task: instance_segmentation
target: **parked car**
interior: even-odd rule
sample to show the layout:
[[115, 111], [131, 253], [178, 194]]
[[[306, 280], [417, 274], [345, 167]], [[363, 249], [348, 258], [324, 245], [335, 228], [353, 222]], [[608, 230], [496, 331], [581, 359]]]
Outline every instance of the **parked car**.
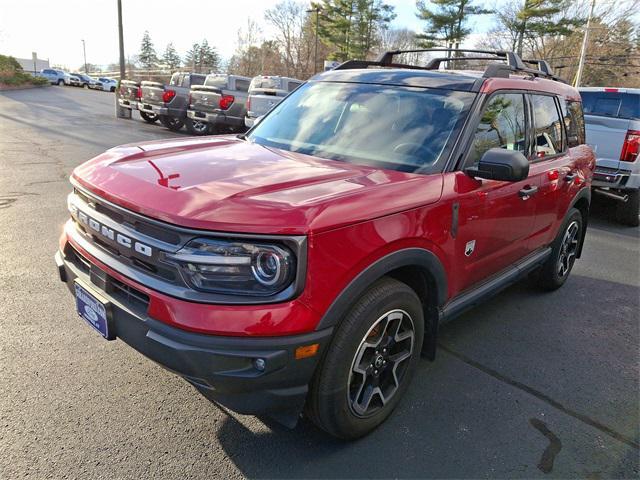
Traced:
[[[133, 111], [139, 109], [141, 98], [141, 88], [139, 82], [124, 79], [124, 80], [120, 81], [120, 85], [116, 93], [117, 100], [120, 107], [129, 109]], [[148, 123], [155, 123], [158, 119], [158, 115], [147, 113], [143, 111], [139, 111], [141, 118]]]
[[80, 78], [75, 74], [69, 74], [69, 85], [77, 87], [82, 86], [82, 82]]
[[105, 91], [111, 92], [115, 92], [117, 87], [117, 82], [115, 79], [106, 77], [99, 77], [97, 80], [98, 89]]
[[640, 150], [640, 89], [630, 88], [589, 88], [580, 88], [585, 116], [587, 141], [595, 150], [597, 161], [593, 184], [594, 191], [616, 201], [617, 205], [613, 216], [622, 224], [637, 227], [640, 223], [640, 161], [638, 157]]
[[46, 78], [52, 84], [61, 86], [64, 85], [70, 85], [70, 76], [68, 73], [61, 70], [53, 69], [43, 69], [36, 75]]
[[[76, 168], [71, 175], [73, 190], [68, 199], [69, 215], [56, 257], [60, 278], [74, 294], [79, 315], [106, 339], [118, 338], [182, 377], [211, 400], [243, 414], [267, 415], [294, 427], [302, 410], [322, 429], [342, 439], [365, 435], [383, 422], [398, 405], [423, 354], [433, 360], [439, 326], [530, 273], [542, 289], [554, 290], [566, 283], [576, 259], [580, 258], [587, 225], [595, 156], [585, 143], [579, 91], [555, 78], [546, 63], [528, 69], [514, 52], [484, 53], [491, 61], [484, 72], [437, 70], [450, 57], [438, 50], [428, 66], [401, 65], [390, 51], [376, 61], [351, 61], [314, 77], [273, 108], [248, 134], [165, 140], [113, 148]], [[127, 368], [114, 359], [109, 368]], [[414, 414], [437, 415], [431, 408]]]
[[89, 76], [85, 74], [75, 73], [74, 73], [70, 75], [77, 78], [78, 80], [78, 84], [74, 86], [79, 86], [85, 88], [89, 88], [97, 82], [94, 79]]
[[193, 135], [205, 135], [213, 133], [245, 131], [244, 119], [246, 112], [246, 104], [251, 78], [225, 74], [208, 74], [203, 85], [193, 86], [190, 93], [186, 124], [188, 131]]
[[172, 131], [178, 131], [184, 126], [188, 105], [190, 88], [195, 85], [201, 85], [204, 83], [206, 76], [202, 74], [176, 72], [172, 76], [168, 86], [158, 82], [148, 81], [141, 82], [141, 98], [139, 104], [139, 111], [142, 113], [158, 115], [161, 124]]
[[249, 89], [248, 99], [246, 105], [247, 113], [244, 122], [247, 128], [251, 128], [257, 119], [265, 114], [283, 99], [287, 95], [301, 85], [303, 81], [291, 78], [274, 76], [257, 76], [252, 79]]

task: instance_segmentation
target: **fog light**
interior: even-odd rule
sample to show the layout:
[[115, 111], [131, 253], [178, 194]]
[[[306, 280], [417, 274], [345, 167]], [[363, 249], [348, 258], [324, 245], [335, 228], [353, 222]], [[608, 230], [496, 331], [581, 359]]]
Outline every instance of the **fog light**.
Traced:
[[266, 363], [264, 359], [260, 358], [253, 360], [254, 367], [259, 371], [264, 371], [266, 367]]

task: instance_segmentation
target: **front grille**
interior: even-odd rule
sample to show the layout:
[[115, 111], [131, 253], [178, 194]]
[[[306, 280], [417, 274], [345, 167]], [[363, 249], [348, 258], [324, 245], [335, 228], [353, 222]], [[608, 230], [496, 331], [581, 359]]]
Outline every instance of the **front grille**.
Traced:
[[[110, 294], [113, 298], [130, 307], [143, 311], [147, 310], [149, 303], [149, 296], [143, 292], [122, 282], [100, 270], [97, 266], [93, 265], [81, 254], [68, 243], [65, 252], [65, 259], [73, 264], [79, 270], [91, 278], [91, 270], [100, 271], [100, 277], [105, 278], [106, 293]], [[93, 284], [94, 287], [101, 288], [94, 284]]]

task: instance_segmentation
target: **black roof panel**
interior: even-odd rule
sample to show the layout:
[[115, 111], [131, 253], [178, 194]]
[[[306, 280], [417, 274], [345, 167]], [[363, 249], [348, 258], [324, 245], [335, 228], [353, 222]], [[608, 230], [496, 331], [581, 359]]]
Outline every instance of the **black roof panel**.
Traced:
[[416, 87], [440, 88], [464, 91], [478, 91], [483, 79], [468, 72], [461, 73], [395, 68], [372, 68], [371, 69], [331, 70], [315, 75], [311, 80], [318, 81], [329, 81], [397, 85]]

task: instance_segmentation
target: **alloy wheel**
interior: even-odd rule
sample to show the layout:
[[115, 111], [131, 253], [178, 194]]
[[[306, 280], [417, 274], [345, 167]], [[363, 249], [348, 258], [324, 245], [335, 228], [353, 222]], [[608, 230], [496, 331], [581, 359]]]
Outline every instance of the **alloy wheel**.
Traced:
[[354, 415], [362, 418], [371, 416], [388, 404], [399, 388], [409, 365], [415, 342], [415, 328], [413, 320], [408, 313], [402, 310], [396, 309], [384, 314], [375, 322], [361, 341], [351, 366], [347, 391], [349, 407]]
[[558, 276], [562, 277], [566, 276], [571, 269], [577, 253], [579, 240], [578, 233], [580, 229], [578, 221], [572, 221], [566, 230], [561, 244], [557, 267]]

